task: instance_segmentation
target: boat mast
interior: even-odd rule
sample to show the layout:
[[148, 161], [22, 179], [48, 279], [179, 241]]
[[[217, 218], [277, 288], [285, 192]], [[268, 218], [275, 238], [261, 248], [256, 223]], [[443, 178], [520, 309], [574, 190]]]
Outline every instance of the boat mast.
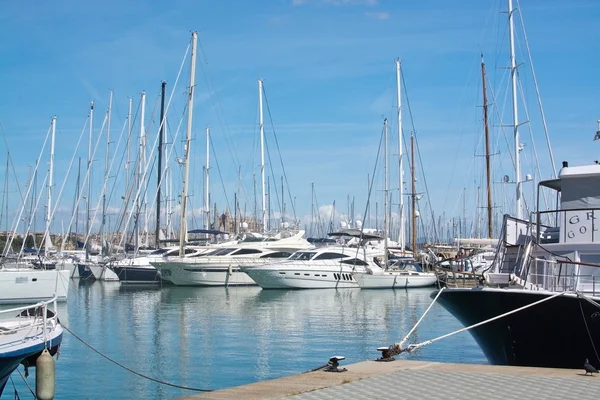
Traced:
[[88, 145], [88, 151], [87, 174], [87, 187], [86, 210], [86, 234], [84, 242], [86, 243], [85, 250], [85, 261], [89, 261], [89, 249], [90, 245], [89, 241], [90, 227], [90, 212], [91, 190], [91, 175], [92, 153], [93, 117], [94, 106], [94, 102], [92, 100], [90, 104], [90, 109]]
[[402, 123], [401, 98], [401, 61], [396, 58], [396, 72], [397, 94], [397, 108], [398, 130], [398, 140], [399, 162], [399, 218], [400, 222], [399, 233], [399, 241], [400, 247], [403, 251], [405, 247], [405, 230], [404, 203], [403, 180], [403, 146]]
[[132, 115], [132, 104], [133, 100], [130, 96], [128, 103], [128, 113], [127, 115], [128, 131], [126, 147], [126, 161], [125, 168], [127, 172], [126, 175], [126, 190], [128, 190], [130, 182], [129, 181], [130, 177], [129, 176], [130, 152], [130, 148], [132, 128], [132, 123], [131, 119]]
[[110, 91], [109, 102], [107, 124], [106, 148], [105, 155], [105, 167], [104, 184], [105, 186], [103, 190], [102, 209], [101, 232], [102, 251], [102, 255], [106, 256], [108, 254], [108, 250], [105, 245], [105, 241], [106, 215], [106, 210], [107, 206], [106, 201], [106, 188], [108, 180], [109, 168], [109, 154], [110, 136], [110, 132], [111, 114], [112, 108], [113, 90]]
[[136, 174], [137, 176], [136, 184], [138, 194], [135, 199], [136, 213], [134, 232], [135, 248], [135, 255], [138, 251], [140, 246], [139, 239], [140, 241], [140, 225], [141, 203], [139, 194], [143, 181], [142, 175], [144, 170], [144, 164], [145, 156], [144, 158], [145, 138], [144, 128], [145, 108], [145, 91], [143, 91], [141, 95], [141, 107], [140, 130], [137, 170]]
[[[147, 139], [145, 129], [145, 119], [146, 97], [145, 91], [142, 92], [141, 105], [140, 130], [140, 151], [138, 167], [139, 165], [139, 186], [145, 186], [146, 158], [146, 153]], [[147, 203], [147, 190], [143, 190], [143, 203], [140, 202], [139, 209], [141, 213], [143, 207], [144, 223], [144, 229], [143, 234], [144, 238], [143, 243], [144, 247], [148, 245], [148, 226]], [[139, 219], [139, 212], [138, 217]]]
[[53, 178], [54, 154], [55, 142], [56, 120], [56, 116], [53, 116], [51, 122], [51, 136], [50, 157], [49, 162], [47, 204], [46, 215], [45, 238], [44, 249], [45, 253], [44, 254], [47, 258], [51, 242], [50, 235], [51, 213], [52, 196]]
[[205, 180], [204, 205], [204, 228], [207, 229], [209, 228], [210, 202], [209, 195], [210, 171], [210, 128], [206, 127], [206, 157]]
[[162, 168], [164, 133], [166, 123], [165, 116], [165, 95], [166, 83], [164, 80], [161, 84], [161, 95], [160, 124], [159, 134], [158, 153], [157, 185], [156, 204], [156, 216], [155, 239], [155, 248], [160, 249], [160, 243], [159, 239], [160, 229], [161, 203], [161, 187], [165, 179]]
[[196, 55], [197, 39], [197, 32], [192, 32], [192, 39], [191, 61], [190, 72], [190, 80], [188, 100], [188, 107], [187, 130], [185, 147], [184, 152], [184, 160], [185, 166], [181, 204], [180, 240], [179, 247], [179, 256], [183, 257], [185, 253], [185, 245], [187, 234], [187, 227], [186, 214], [188, 190], [188, 186], [190, 159], [189, 158], [191, 141], [192, 137], [191, 133], [192, 127], [193, 107], [195, 80]]
[[[76, 192], [75, 203], [76, 201], [75, 210], [75, 232], [76, 242], [78, 239], [78, 231], [79, 211], [79, 207], [80, 187], [80, 183], [81, 161], [81, 157], [79, 157], [78, 160], [78, 171], [76, 187]], [[62, 242], [61, 245], [61, 251], [63, 247], [63, 246]]]
[[417, 229], [416, 221], [417, 223], [416, 200], [415, 173], [414, 143], [414, 133], [411, 133], [411, 181], [412, 189], [411, 187], [412, 213], [412, 247], [413, 255], [415, 258], [417, 253], [416, 249]]
[[516, 218], [522, 219], [522, 193], [520, 163], [520, 154], [521, 146], [519, 141], [518, 122], [517, 86], [517, 66], [515, 58], [514, 31], [514, 25], [513, 16], [514, 12], [512, 0], [508, 0], [509, 35], [510, 53], [511, 88], [512, 94], [512, 112], [513, 122], [512, 126], [514, 131], [515, 169], [516, 197]]
[[486, 161], [486, 173], [487, 195], [487, 206], [488, 228], [488, 238], [492, 238], [493, 233], [492, 212], [492, 194], [491, 179], [490, 156], [491, 158], [489, 138], [488, 117], [488, 110], [486, 84], [486, 74], [485, 65], [482, 53], [481, 58], [482, 88], [483, 90], [483, 102], [484, 124], [485, 141], [486, 153], [485, 157]]
[[383, 220], [384, 228], [384, 251], [383, 262], [384, 268], [387, 268], [388, 262], [388, 228], [389, 221], [388, 216], [388, 192], [389, 188], [388, 177], [388, 121], [386, 117], [384, 120], [384, 222]]
[[265, 185], [265, 175], [264, 152], [264, 132], [263, 109], [263, 81], [258, 79], [259, 101], [259, 125], [260, 135], [261, 157], [261, 174], [262, 196], [262, 214], [263, 232], [266, 232], [267, 228], [266, 200]]

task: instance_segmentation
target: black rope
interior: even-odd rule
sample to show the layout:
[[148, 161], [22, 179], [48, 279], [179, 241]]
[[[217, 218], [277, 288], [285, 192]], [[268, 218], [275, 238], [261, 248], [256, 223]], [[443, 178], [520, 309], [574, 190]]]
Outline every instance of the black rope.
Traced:
[[[37, 397], [36, 395], [28, 383], [23, 375], [19, 369], [17, 369], [17, 371], [21, 377], [23, 381], [29, 390], [32, 395], [33, 395], [34, 399], [37, 399]], [[27, 373], [27, 370], [26, 371]]]
[[13, 387], [14, 391], [14, 399], [16, 400], [20, 400], [20, 397], [17, 390], [11, 375], [10, 377], [11, 383]]
[[596, 349], [593, 339], [586, 320], [582, 305], [581, 304], [582, 299], [580, 297], [579, 301], [579, 305], [584, 323], [590, 340], [593, 349], [596, 356], [597, 361], [600, 362], [600, 358]]
[[188, 390], [193, 391], [206, 392], [210, 392], [214, 390], [208, 389], [196, 388], [180, 385], [175, 384], [167, 382], [145, 375], [130, 368], [124, 365], [102, 353], [93, 347], [82, 339], [69, 329], [61, 322], [61, 326], [83, 344], [90, 349], [99, 355], [107, 360], [128, 371], [138, 376], [151, 381], [164, 385], [176, 388]]

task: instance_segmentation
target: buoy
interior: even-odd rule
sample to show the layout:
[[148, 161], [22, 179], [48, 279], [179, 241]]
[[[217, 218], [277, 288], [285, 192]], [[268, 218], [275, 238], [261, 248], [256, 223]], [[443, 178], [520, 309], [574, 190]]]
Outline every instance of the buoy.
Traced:
[[47, 349], [44, 349], [36, 361], [36, 395], [39, 400], [53, 400], [55, 393], [55, 363], [53, 358]]

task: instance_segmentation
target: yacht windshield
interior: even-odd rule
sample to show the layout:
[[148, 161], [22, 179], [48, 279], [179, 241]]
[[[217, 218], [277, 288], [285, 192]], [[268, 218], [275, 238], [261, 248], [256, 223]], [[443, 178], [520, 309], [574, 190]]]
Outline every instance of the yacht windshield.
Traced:
[[315, 252], [298, 251], [298, 252], [293, 253], [289, 258], [291, 260], [309, 260], [317, 253]]

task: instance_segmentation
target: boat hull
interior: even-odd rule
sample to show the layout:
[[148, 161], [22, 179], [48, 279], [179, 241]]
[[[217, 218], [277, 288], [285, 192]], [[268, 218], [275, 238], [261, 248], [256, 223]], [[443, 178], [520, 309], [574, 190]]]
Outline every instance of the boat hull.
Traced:
[[[0, 353], [0, 396], [2, 396], [3, 391], [10, 376], [19, 366], [22, 363], [35, 368], [35, 362], [44, 349], [43, 341], [28, 347], [9, 352]], [[62, 330], [61, 333], [45, 343], [51, 355], [55, 355], [62, 341]]]
[[154, 284], [163, 282], [160, 274], [156, 268], [149, 266], [118, 266], [116, 265], [111, 267], [122, 283], [141, 284]]
[[399, 289], [425, 287], [433, 286], [437, 281], [435, 274], [421, 274], [415, 275], [391, 273], [384, 272], [379, 274], [355, 273], [354, 277], [357, 281], [361, 289]]
[[161, 263], [156, 266], [160, 271], [161, 277], [166, 280], [176, 285], [185, 286], [243, 286], [256, 285], [255, 281], [237, 267], [221, 266], [200, 266], [178, 263]]
[[69, 282], [69, 270], [38, 270], [31, 268], [23, 268], [25, 269], [5, 270], [0, 271], [0, 304], [9, 304], [32, 303], [52, 299], [56, 293], [57, 301], [67, 301]]
[[357, 288], [359, 287], [351, 272], [342, 270], [338, 267], [335, 271], [322, 269], [270, 269], [258, 267], [245, 267], [244, 270], [262, 289], [328, 289], [335, 288], [339, 289], [348, 288]]
[[[581, 369], [587, 357], [593, 365], [600, 365], [594, 348], [600, 348], [600, 310], [585, 300], [572, 295], [566, 294], [469, 330], [471, 334], [491, 364], [525, 366]], [[516, 289], [473, 288], [475, 289], [445, 289], [437, 301], [466, 326], [497, 316], [552, 296], [554, 293]]]

